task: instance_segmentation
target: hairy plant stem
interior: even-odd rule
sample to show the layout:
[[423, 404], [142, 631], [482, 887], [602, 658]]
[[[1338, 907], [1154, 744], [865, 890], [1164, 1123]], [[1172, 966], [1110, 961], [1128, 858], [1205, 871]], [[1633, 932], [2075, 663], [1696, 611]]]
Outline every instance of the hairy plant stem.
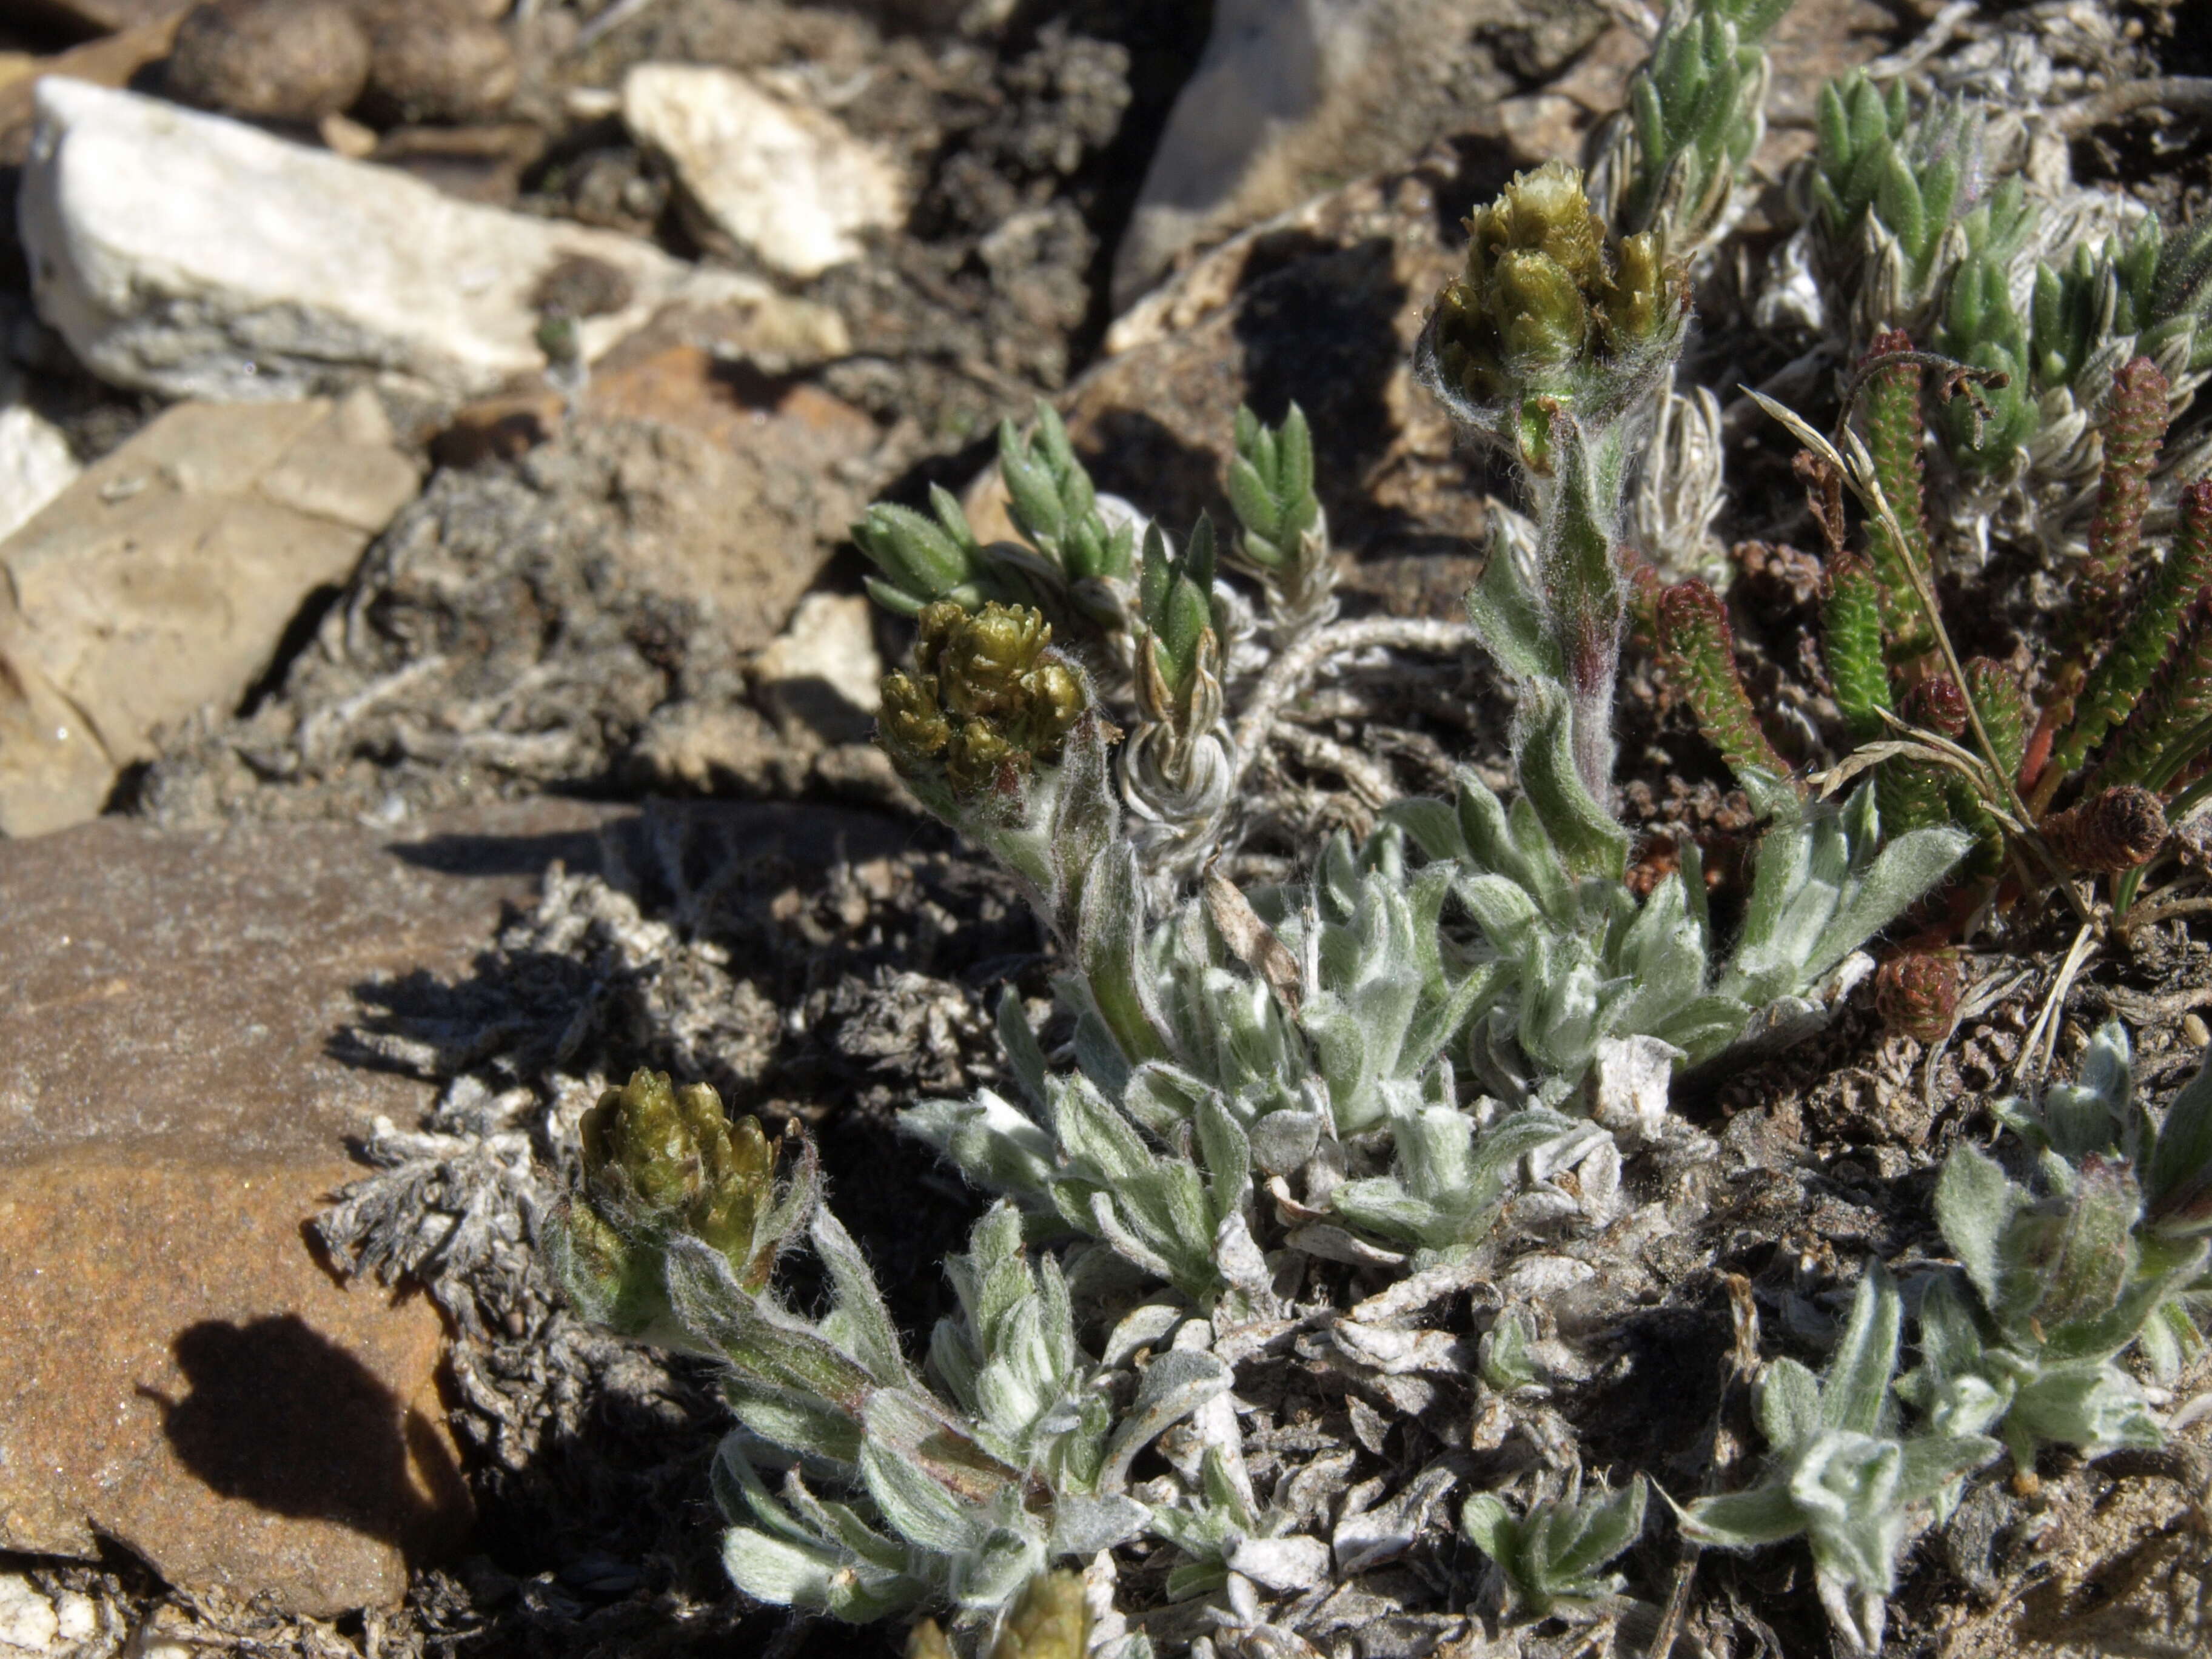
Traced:
[[1374, 648], [1415, 650], [1442, 653], [1455, 653], [1478, 641], [1479, 635], [1470, 623], [1448, 621], [1381, 617], [1329, 624], [1307, 634], [1291, 649], [1275, 656], [1255, 686], [1235, 731], [1240, 784], [1249, 773], [1269, 738], [1275, 720], [1284, 707], [1303, 694], [1322, 667], [1337, 658]]
[[1612, 718], [1626, 597], [1613, 553], [1630, 435], [1641, 423], [1618, 420], [1587, 425], [1562, 411], [1552, 422], [1553, 476], [1531, 479], [1540, 523], [1544, 526], [1543, 568], [1571, 700], [1572, 752], [1577, 773], [1593, 799], [1602, 804], [1611, 799], [1614, 748]]

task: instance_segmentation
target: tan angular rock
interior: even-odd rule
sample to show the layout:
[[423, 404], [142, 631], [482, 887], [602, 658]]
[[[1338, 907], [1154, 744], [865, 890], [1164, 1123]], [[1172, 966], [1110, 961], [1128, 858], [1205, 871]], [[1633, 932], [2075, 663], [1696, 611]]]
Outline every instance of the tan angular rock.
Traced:
[[628, 72], [621, 93], [623, 120], [635, 139], [666, 157], [690, 198], [715, 226], [778, 272], [803, 280], [862, 255], [864, 232], [893, 227], [904, 216], [905, 190], [892, 163], [828, 114], [778, 95], [734, 70], [676, 64], [644, 64]]
[[0, 403], [0, 542], [72, 483], [81, 470], [62, 431], [27, 405]]
[[802, 599], [784, 632], [758, 655], [753, 669], [759, 696], [781, 722], [802, 724], [826, 741], [848, 742], [865, 740], [881, 703], [880, 683], [884, 669], [873, 641], [872, 606], [865, 596], [817, 592]]
[[0, 611], [0, 834], [34, 835], [94, 816], [120, 766], [152, 755], [154, 730], [208, 703], [233, 706], [267, 667], [279, 640], [310, 592], [343, 581], [371, 537], [415, 494], [418, 483], [373, 397], [364, 391], [343, 401], [247, 405], [185, 404], [167, 411], [77, 480], [0, 546], [12, 605]]
[[[457, 979], [551, 858], [588, 865], [610, 810], [544, 800], [427, 822], [402, 843], [349, 823], [240, 823], [208, 833], [166, 833], [115, 818], [0, 849], [0, 912], [9, 918], [9, 950], [0, 957], [0, 1549], [91, 1557], [116, 1539], [180, 1588], [270, 1595], [289, 1610], [320, 1614], [398, 1601], [412, 1561], [435, 1559], [460, 1546], [470, 1506], [437, 1396], [441, 1322], [427, 1302], [335, 1280], [307, 1246], [301, 1228], [335, 1188], [359, 1176], [344, 1147], [379, 1115], [412, 1123], [431, 1100], [427, 1085], [335, 1057], [334, 1039], [362, 1017], [355, 988], [416, 969]], [[23, 1629], [60, 1627], [68, 1608], [18, 1607]]]

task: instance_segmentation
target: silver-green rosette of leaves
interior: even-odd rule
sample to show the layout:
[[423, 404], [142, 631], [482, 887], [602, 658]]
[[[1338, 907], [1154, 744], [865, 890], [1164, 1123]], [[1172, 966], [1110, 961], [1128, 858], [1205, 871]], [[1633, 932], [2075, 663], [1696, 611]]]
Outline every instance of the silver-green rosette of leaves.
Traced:
[[[2164, 378], [2168, 426], [2180, 420], [2212, 372], [2212, 220], [2169, 230], [2147, 212], [2114, 226], [2118, 209], [2099, 200], [2095, 214], [2048, 212], [2037, 236], [2039, 257], [2026, 313], [2025, 397], [2033, 404], [2035, 428], [2026, 446], [2030, 477], [2040, 487], [2038, 530], [2045, 542], [2081, 550], [2105, 457], [2104, 431], [2119, 373], [2138, 357], [2148, 357]], [[2212, 435], [2200, 431], [2179, 435], [2157, 459], [2160, 480], [2200, 477], [2212, 452]], [[2171, 509], [2160, 512], [2154, 527], [2164, 530]]]
[[2208, 1305], [2208, 1234], [2212, 1234], [2212, 1079], [2202, 1072], [2157, 1115], [2135, 1095], [2129, 1041], [2114, 1021], [2095, 1034], [2075, 1083], [2049, 1085], [2036, 1099], [2005, 1102], [1999, 1113], [2031, 1154], [2025, 1179], [1971, 1145], [1951, 1153], [1936, 1190], [1936, 1213], [1960, 1268], [1929, 1285], [1922, 1304], [1922, 1364], [1899, 1388], [1917, 1402], [1972, 1390], [1996, 1402], [1993, 1429], [2031, 1475], [2038, 1448], [2053, 1443], [2089, 1453], [2164, 1444], [2165, 1432], [2144, 1390], [2121, 1361], [2132, 1349], [2167, 1383], [2205, 1348], [2199, 1322]]
[[1302, 410], [1292, 403], [1280, 427], [1268, 428], [1249, 408], [1239, 407], [1235, 427], [1235, 449], [1225, 485], [1243, 532], [1231, 545], [1231, 556], [1257, 575], [1267, 600], [1267, 642], [1279, 654], [1334, 618], [1334, 568], [1327, 518], [1315, 489], [1315, 455], [1310, 428]]
[[1236, 741], [1224, 718], [1223, 645], [1224, 593], [1215, 586], [1216, 538], [1211, 520], [1201, 516], [1181, 556], [1173, 554], [1157, 524], [1147, 528], [1139, 583], [1139, 608], [1133, 675], [1139, 719], [1119, 756], [1124, 798], [1130, 812], [1130, 826], [1158, 896], [1164, 899], [1180, 887], [1216, 844], [1231, 804], [1237, 771]]
[[1939, 98], [1916, 112], [1901, 82], [1882, 87], [1857, 73], [1823, 87], [1817, 106], [1818, 147], [1797, 175], [1797, 191], [1817, 248], [1814, 264], [1827, 294], [1846, 297], [1841, 313], [1826, 319], [1856, 360], [1883, 329], [1900, 329], [1924, 339], [1961, 267], [1972, 260], [2002, 275], [2027, 245], [2036, 215], [2020, 179], [1991, 179], [1985, 109], [1969, 100]]
[[1678, 1512], [1684, 1536], [1696, 1544], [1745, 1551], [1802, 1537], [1809, 1546], [1819, 1595], [1846, 1651], [1879, 1654], [1900, 1556], [1910, 1539], [1930, 1522], [1948, 1516], [1962, 1476], [1999, 1455], [2000, 1443], [1983, 1432], [1998, 1408], [1984, 1391], [1954, 1391], [1909, 1430], [1903, 1426], [1893, 1382], [1901, 1334], [1903, 1302], [1893, 1277], [1878, 1263], [1868, 1263], [1850, 1315], [1822, 1377], [1787, 1357], [1769, 1363], [1753, 1389], [1754, 1413], [1770, 1450], [1759, 1480], [1746, 1491], [1700, 1499]]
[[1530, 1621], [1555, 1618], [1576, 1623], [1595, 1620], [1620, 1601], [1624, 1578], [1601, 1570], [1633, 1545], [1644, 1528], [1648, 1490], [1641, 1474], [1617, 1490], [1584, 1490], [1578, 1463], [1569, 1474], [1562, 1490], [1534, 1499], [1519, 1516], [1496, 1493], [1477, 1493], [1462, 1507], [1462, 1529], [1492, 1563], [1494, 1588], [1509, 1614]]
[[1116, 678], [1127, 666], [1135, 609], [1137, 534], [1134, 515], [1113, 498], [1101, 495], [1073, 449], [1064, 423], [1049, 405], [1039, 404], [1034, 426], [1026, 433], [1006, 421], [999, 433], [999, 466], [1018, 540], [980, 542], [957, 498], [940, 487], [933, 488], [929, 514], [890, 503], [875, 503], [853, 528], [854, 540], [876, 568], [865, 583], [875, 601], [895, 614], [915, 618], [931, 604], [948, 603], [972, 611], [991, 602], [1035, 609], [1063, 634], [1063, 645], [1082, 648], [1093, 667]]

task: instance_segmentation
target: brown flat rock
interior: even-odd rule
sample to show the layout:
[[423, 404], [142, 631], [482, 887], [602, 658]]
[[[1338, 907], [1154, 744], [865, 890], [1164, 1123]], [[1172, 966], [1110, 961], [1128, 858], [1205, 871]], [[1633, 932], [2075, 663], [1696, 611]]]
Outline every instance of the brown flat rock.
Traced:
[[309, 1253], [300, 1226], [354, 1170], [335, 1158], [319, 1163], [144, 1158], [130, 1148], [84, 1146], [0, 1170], [0, 1391], [13, 1403], [0, 1421], [0, 1546], [31, 1553], [95, 1557], [102, 1536], [120, 1541], [178, 1587], [270, 1594], [289, 1610], [321, 1614], [401, 1601], [410, 1560], [448, 1553], [467, 1532], [471, 1507], [436, 1389], [443, 1334], [437, 1310], [421, 1297], [397, 1300], [369, 1281], [341, 1286]]
[[114, 817], [0, 847], [0, 915], [8, 918], [9, 947], [0, 957], [0, 1164], [84, 1141], [328, 1162], [380, 1113], [408, 1122], [426, 1103], [421, 1084], [347, 1062], [331, 1052], [332, 1036], [357, 1017], [354, 987], [416, 969], [457, 975], [493, 939], [502, 902], [526, 901], [549, 859], [587, 860], [610, 809], [549, 800], [472, 811], [384, 834], [349, 824], [242, 822], [210, 831], [167, 832]]
[[430, 1304], [335, 1279], [310, 1249], [302, 1226], [357, 1170], [344, 1147], [379, 1113], [411, 1124], [431, 1102], [427, 1085], [337, 1058], [331, 1040], [359, 1015], [354, 987], [417, 970], [456, 979], [494, 939], [502, 903], [528, 901], [552, 859], [590, 864], [613, 808], [544, 800], [459, 813], [385, 833], [348, 823], [241, 823], [203, 833], [166, 833], [115, 818], [0, 847], [0, 911], [10, 922], [0, 995], [0, 1549], [90, 1556], [106, 1537], [124, 1542], [179, 1587], [271, 1593], [284, 1607], [316, 1613], [398, 1601], [410, 1561], [452, 1550], [470, 1518], [436, 1389], [443, 1332]]

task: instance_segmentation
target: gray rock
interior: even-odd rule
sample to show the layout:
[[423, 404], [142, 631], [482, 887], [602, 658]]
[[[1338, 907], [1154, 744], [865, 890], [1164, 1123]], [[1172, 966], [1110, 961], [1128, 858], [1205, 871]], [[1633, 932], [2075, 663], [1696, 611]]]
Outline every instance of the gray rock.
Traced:
[[1501, 99], [1550, 75], [1600, 32], [1607, 15], [1593, 0], [1218, 0], [1206, 52], [1178, 98], [1115, 261], [1112, 301], [1118, 311], [1139, 298], [1181, 253], [1289, 210], [1348, 177], [1409, 160], [1441, 137], [1483, 125], [1485, 113]]
[[761, 281], [689, 267], [638, 240], [461, 203], [401, 173], [291, 144], [234, 122], [133, 94], [49, 77], [37, 89], [38, 127], [17, 210], [40, 313], [93, 371], [116, 384], [178, 396], [246, 400], [289, 398], [370, 375], [441, 397], [473, 396], [545, 366], [538, 340], [539, 289], [558, 268], [586, 259], [620, 275], [624, 303], [578, 325], [585, 356], [594, 359], [672, 301], [720, 312], [739, 319], [731, 332], [744, 354], [784, 364], [841, 354], [848, 344], [842, 320], [823, 307], [783, 298]]
[[88, 819], [100, 811], [120, 766], [152, 756], [155, 732], [207, 704], [232, 708], [266, 668], [279, 640], [308, 592], [344, 580], [368, 542], [416, 491], [414, 468], [397, 450], [376, 400], [364, 391], [340, 404], [183, 405], [169, 410], [84, 474], [0, 546], [8, 601], [0, 611], [0, 831], [33, 836]]
[[307, 123], [342, 112], [356, 102], [367, 82], [370, 62], [369, 37], [343, 0], [208, 0], [184, 17], [165, 69], [166, 86], [173, 94], [190, 103], [250, 117]]

